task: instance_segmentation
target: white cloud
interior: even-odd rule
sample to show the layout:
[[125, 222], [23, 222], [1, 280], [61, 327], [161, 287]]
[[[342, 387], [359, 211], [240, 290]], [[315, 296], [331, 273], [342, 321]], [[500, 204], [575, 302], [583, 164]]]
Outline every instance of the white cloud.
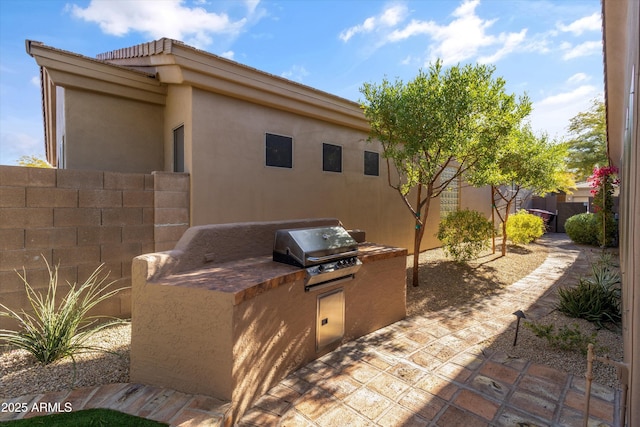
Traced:
[[570, 32], [575, 35], [578, 36], [585, 32], [590, 31], [601, 31], [602, 27], [601, 14], [599, 13], [593, 13], [593, 14], [579, 19], [567, 25], [560, 23], [556, 25], [559, 30], [563, 32]]
[[498, 48], [494, 53], [481, 55], [482, 62], [494, 62], [516, 49], [524, 40], [527, 30], [524, 29], [517, 33], [500, 33], [497, 37], [488, 33], [489, 29], [497, 20], [483, 20], [476, 14], [475, 9], [480, 4], [479, 0], [467, 0], [451, 14], [456, 18], [445, 26], [436, 26], [435, 31], [431, 32], [432, 39], [436, 42], [430, 46], [431, 60], [440, 57], [445, 65], [460, 62], [474, 57], [488, 48]]
[[339, 38], [345, 42], [349, 41], [354, 35], [361, 33], [370, 33], [382, 28], [388, 28], [393, 27], [404, 20], [407, 13], [407, 7], [402, 4], [396, 4], [388, 7], [380, 14], [375, 16], [369, 17], [364, 20], [362, 24], [357, 25], [344, 30], [340, 33]]
[[281, 73], [281, 77], [300, 82], [304, 81], [302, 80], [310, 73], [302, 66], [298, 65], [294, 65], [287, 71]]
[[602, 55], [602, 41], [588, 41], [574, 46], [567, 42], [563, 42], [560, 47], [564, 52], [562, 59], [567, 60], [572, 59], [580, 57], [588, 56], [597, 54]]
[[245, 3], [250, 14], [253, 14], [255, 11], [257, 7], [260, 2], [260, 0], [245, 0]]
[[[560, 93], [555, 95], [548, 96], [541, 101], [536, 103], [536, 107], [546, 107], [558, 105], [562, 105], [573, 102], [577, 100], [583, 99], [587, 94], [593, 94], [596, 90], [595, 86], [587, 85], [583, 85], [569, 92]], [[591, 96], [588, 98], [591, 99]]]
[[500, 60], [501, 58], [514, 51], [520, 46], [525, 39], [527, 31], [527, 29], [523, 29], [518, 33], [510, 33], [506, 35], [502, 33], [499, 38], [502, 44], [502, 48], [498, 49], [493, 55], [489, 56], [482, 56], [478, 58], [478, 62], [483, 63], [494, 63]]
[[19, 158], [26, 155], [35, 155], [42, 158], [45, 157], [44, 152], [43, 131], [41, 119], [26, 119], [14, 117], [7, 117], [0, 120], [0, 164], [9, 165], [16, 165]]
[[40, 86], [41, 80], [39, 75], [35, 75], [37, 76], [33, 76], [30, 80], [30, 83], [35, 86], [39, 88], [40, 88]]
[[[397, 27], [403, 21], [407, 13], [406, 7], [397, 5], [387, 10], [381, 15], [368, 18], [361, 24], [350, 28], [339, 34], [342, 40], [347, 41], [359, 33], [386, 32], [380, 44], [395, 43], [414, 37], [425, 36], [430, 40], [428, 63], [439, 57], [445, 65], [457, 63], [483, 54], [480, 58], [480, 62], [495, 62], [517, 49], [524, 41], [527, 33], [526, 29], [511, 33], [489, 34], [489, 29], [497, 21], [482, 19], [476, 13], [476, 7], [480, 4], [480, 0], [464, 0], [452, 13], [453, 20], [447, 24], [441, 25], [433, 21], [427, 21], [414, 19], [402, 27]], [[386, 15], [388, 19], [381, 19]]]
[[436, 32], [438, 26], [434, 22], [430, 21], [426, 22], [417, 20], [412, 20], [407, 26], [400, 30], [397, 29], [393, 31], [387, 36], [387, 40], [391, 42], [395, 42], [403, 40], [414, 36], [421, 35], [427, 35]]
[[[166, 37], [182, 40], [197, 47], [205, 47], [212, 43], [212, 34], [223, 34], [234, 35], [240, 32], [247, 21], [246, 17], [233, 22], [227, 14], [209, 12], [201, 7], [187, 7], [182, 0], [165, 0], [161, 2], [143, 1], [109, 0], [91, 0], [86, 9], [74, 4], [67, 7], [73, 16], [89, 22], [94, 22], [98, 24], [104, 33], [117, 36], [123, 36], [132, 31], [136, 31], [156, 39]], [[247, 1], [250, 12], [257, 6], [258, 1]]]
[[590, 80], [591, 78], [587, 74], [583, 73], [577, 73], [573, 75], [566, 81], [571, 84], [585, 82]]
[[235, 52], [230, 50], [225, 52], [224, 52], [219, 55], [221, 56], [228, 59], [233, 60], [235, 55]]
[[603, 98], [603, 90], [591, 85], [582, 85], [572, 90], [555, 94], [533, 103], [533, 111], [530, 118], [533, 129], [540, 132], [545, 132], [552, 138], [562, 138], [568, 133], [567, 130], [571, 118], [575, 117], [579, 113], [588, 110], [593, 99], [597, 97]]
[[404, 65], [418, 64], [422, 61], [420, 59], [415, 57], [411, 55], [408, 55], [405, 59], [401, 61], [401, 64]]

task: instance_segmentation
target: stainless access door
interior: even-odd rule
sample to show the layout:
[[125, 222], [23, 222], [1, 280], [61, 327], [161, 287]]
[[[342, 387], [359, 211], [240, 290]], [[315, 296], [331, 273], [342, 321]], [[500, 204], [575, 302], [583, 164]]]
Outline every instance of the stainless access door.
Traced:
[[341, 288], [318, 296], [317, 301], [316, 338], [316, 351], [319, 351], [328, 345], [342, 339], [344, 335], [345, 304], [344, 297], [344, 290]]

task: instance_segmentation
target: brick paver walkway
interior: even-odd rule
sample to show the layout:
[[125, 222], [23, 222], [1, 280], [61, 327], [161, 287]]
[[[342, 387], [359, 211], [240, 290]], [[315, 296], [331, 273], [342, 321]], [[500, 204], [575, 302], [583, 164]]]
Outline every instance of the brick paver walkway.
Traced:
[[[514, 309], [521, 309], [533, 320], [548, 313], [554, 307], [550, 294], [556, 286], [576, 283], [577, 278], [588, 270], [586, 255], [562, 235], [548, 234], [541, 240], [550, 247], [549, 257], [540, 267], [528, 276], [470, 310], [449, 309], [403, 320], [345, 345], [291, 374], [268, 392], [237, 423], [238, 427], [289, 426], [311, 427], [348, 426], [582, 426], [585, 381], [556, 369], [498, 353], [486, 354], [480, 343], [490, 337], [503, 333], [512, 334], [515, 322]], [[74, 410], [93, 407], [105, 407], [181, 426], [230, 426], [230, 404], [209, 397], [188, 395], [170, 390], [134, 384], [109, 384], [101, 387], [15, 398], [8, 403], [72, 402]], [[617, 421], [613, 410], [618, 406], [619, 392], [593, 383], [589, 426], [613, 426]], [[0, 421], [42, 414], [32, 412], [12, 413], [0, 413]]]
[[[587, 273], [589, 266], [586, 254], [570, 242], [564, 234], [548, 234], [541, 240], [551, 249], [547, 260], [536, 270], [504, 291], [475, 305], [473, 310], [453, 308], [403, 320], [345, 345], [292, 374], [262, 397], [240, 420], [239, 426], [298, 426], [302, 427], [357, 426], [582, 426], [585, 380], [551, 368], [499, 353], [486, 354], [480, 343], [490, 337], [504, 333], [513, 336], [515, 323], [514, 311], [521, 308], [532, 321], [554, 310], [553, 292], [557, 286], [575, 284], [580, 276]], [[618, 392], [595, 383], [592, 389], [590, 426], [614, 426], [614, 408], [617, 404]]]

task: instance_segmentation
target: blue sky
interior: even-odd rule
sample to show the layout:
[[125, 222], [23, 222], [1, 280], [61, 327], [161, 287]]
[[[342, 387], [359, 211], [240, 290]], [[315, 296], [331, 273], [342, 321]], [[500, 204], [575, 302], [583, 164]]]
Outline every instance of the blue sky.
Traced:
[[25, 39], [40, 41], [47, 45], [92, 57], [101, 53], [165, 37], [169, 37], [261, 70], [355, 101], [362, 99], [359, 89], [365, 82], [379, 83], [385, 77], [407, 81], [439, 57], [447, 65], [471, 63], [488, 63], [496, 66], [495, 75], [506, 78], [508, 92], [529, 95], [535, 108], [530, 118], [533, 128], [559, 140], [566, 137], [570, 117], [588, 109], [592, 100], [603, 97], [603, 74], [600, 0], [428, 0], [416, 1], [332, 0], [84, 0], [0, 0], [0, 164], [15, 165], [22, 155], [44, 156], [44, 136], [38, 66], [25, 50]]

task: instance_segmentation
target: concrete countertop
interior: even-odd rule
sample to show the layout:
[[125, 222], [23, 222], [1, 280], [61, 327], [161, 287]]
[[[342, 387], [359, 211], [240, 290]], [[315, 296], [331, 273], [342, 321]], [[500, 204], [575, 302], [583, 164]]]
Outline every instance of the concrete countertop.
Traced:
[[[305, 280], [305, 269], [273, 261], [271, 256], [263, 256], [217, 264], [164, 277], [148, 283], [153, 285], [186, 287], [234, 294], [234, 305], [237, 305], [267, 291], [297, 280]], [[358, 257], [364, 264], [370, 262], [407, 255], [407, 249], [364, 242], [358, 246], [359, 253]]]

